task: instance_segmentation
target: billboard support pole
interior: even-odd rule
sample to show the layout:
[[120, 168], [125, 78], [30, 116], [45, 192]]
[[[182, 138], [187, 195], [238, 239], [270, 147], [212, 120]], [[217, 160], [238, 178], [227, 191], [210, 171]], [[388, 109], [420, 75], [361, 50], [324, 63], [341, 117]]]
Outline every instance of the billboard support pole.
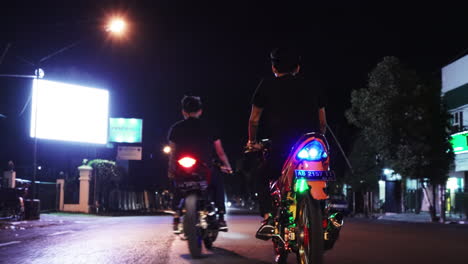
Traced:
[[[33, 173], [32, 192], [32, 199], [36, 199], [36, 188], [37, 168], [37, 105], [39, 100], [38, 99], [36, 103], [34, 106], [34, 118], [35, 116], [34, 123], [34, 139], [33, 160]], [[38, 66], [35, 72], [35, 83], [36, 81], [35, 88], [35, 92], [38, 93], [39, 91], [39, 68]]]

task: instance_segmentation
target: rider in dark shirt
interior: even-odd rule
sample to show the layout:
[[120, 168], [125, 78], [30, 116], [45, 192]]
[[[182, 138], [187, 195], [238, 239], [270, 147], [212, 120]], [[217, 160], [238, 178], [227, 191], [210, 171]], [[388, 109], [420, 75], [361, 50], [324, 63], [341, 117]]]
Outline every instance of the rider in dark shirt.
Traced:
[[326, 127], [325, 105], [322, 87], [318, 81], [307, 80], [300, 76], [300, 56], [292, 49], [275, 49], [270, 55], [272, 64], [272, 68], [275, 78], [271, 80], [262, 80], [254, 93], [252, 100], [252, 108], [249, 120], [249, 140], [247, 144], [247, 148], [257, 148], [257, 131], [261, 120], [262, 136], [271, 139], [272, 144], [264, 171], [260, 176], [262, 189], [258, 190], [260, 206], [260, 211], [265, 220], [259, 231], [270, 222], [270, 215], [272, 208], [271, 197], [269, 191], [269, 181], [277, 179], [281, 174], [282, 167], [292, 147], [301, 136], [309, 132], [318, 132], [325, 133]]
[[[213, 133], [213, 128], [206, 122], [200, 119], [202, 112], [202, 105], [199, 97], [191, 96], [185, 96], [182, 100], [182, 112], [184, 119], [174, 124], [170, 129], [168, 135], [168, 139], [171, 149], [169, 165], [169, 177], [173, 179], [174, 166], [176, 166], [175, 159], [184, 154], [191, 154], [204, 163], [211, 165], [214, 152], [223, 165], [221, 171], [228, 172], [232, 171], [229, 161], [224, 151], [220, 137]], [[209, 191], [218, 209], [218, 221], [221, 230], [227, 228], [224, 218], [225, 211], [224, 194], [224, 189], [222, 176], [217, 169], [212, 169]], [[179, 222], [179, 215], [177, 209], [174, 218], [174, 230]], [[176, 188], [175, 193], [174, 202], [178, 204], [180, 200], [180, 195]], [[178, 207], [175, 204], [174, 208]]]

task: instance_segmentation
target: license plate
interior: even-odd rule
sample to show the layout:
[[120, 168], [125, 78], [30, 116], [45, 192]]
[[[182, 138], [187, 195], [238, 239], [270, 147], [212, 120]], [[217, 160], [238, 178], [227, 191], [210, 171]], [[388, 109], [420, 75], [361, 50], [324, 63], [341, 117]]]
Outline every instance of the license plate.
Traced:
[[296, 178], [303, 178], [308, 180], [325, 181], [333, 181], [336, 179], [333, 171], [322, 171], [304, 170], [295, 170], [295, 174]]

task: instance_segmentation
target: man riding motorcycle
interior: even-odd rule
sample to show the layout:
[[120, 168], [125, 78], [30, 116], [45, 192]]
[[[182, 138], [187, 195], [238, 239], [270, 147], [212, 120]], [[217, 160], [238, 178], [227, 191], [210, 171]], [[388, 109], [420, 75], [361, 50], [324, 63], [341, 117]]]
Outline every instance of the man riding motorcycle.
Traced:
[[[205, 163], [209, 166], [212, 166], [212, 154], [214, 150], [222, 164], [221, 170], [225, 172], [232, 171], [228, 158], [224, 151], [221, 140], [213, 131], [213, 128], [208, 125], [205, 121], [200, 119], [203, 111], [201, 101], [199, 97], [191, 96], [185, 96], [182, 100], [182, 112], [184, 119], [175, 123], [170, 129], [168, 135], [168, 139], [171, 150], [169, 161], [169, 177], [173, 180], [178, 155], [185, 153], [189, 153], [197, 157], [201, 162]], [[220, 230], [227, 229], [226, 223], [224, 219], [225, 210], [224, 195], [224, 188], [222, 176], [217, 168], [212, 168], [210, 185], [209, 188], [211, 196], [218, 210], [218, 221]], [[174, 203], [173, 207], [175, 212], [174, 219], [174, 231], [178, 231], [178, 225], [180, 222], [180, 204], [181, 196], [176, 187], [175, 189]]]
[[[260, 121], [262, 121], [262, 136], [271, 139], [272, 144], [267, 161], [259, 176], [259, 198], [260, 212], [264, 220], [262, 225], [257, 232], [258, 235], [271, 233], [273, 221], [271, 217], [272, 205], [269, 187], [269, 182], [278, 178], [281, 174], [282, 167], [290, 151], [296, 140], [306, 133], [316, 131], [324, 134], [326, 130], [326, 118], [324, 97], [322, 87], [317, 80], [307, 80], [299, 75], [301, 67], [301, 59], [298, 53], [291, 49], [276, 49], [271, 52], [270, 57], [275, 78], [270, 80], [263, 79], [258, 86], [252, 98], [252, 106], [248, 128], [249, 137], [247, 145], [247, 149], [259, 148], [257, 141], [257, 133]], [[313, 190], [315, 198], [326, 199], [327, 195], [321, 189]]]

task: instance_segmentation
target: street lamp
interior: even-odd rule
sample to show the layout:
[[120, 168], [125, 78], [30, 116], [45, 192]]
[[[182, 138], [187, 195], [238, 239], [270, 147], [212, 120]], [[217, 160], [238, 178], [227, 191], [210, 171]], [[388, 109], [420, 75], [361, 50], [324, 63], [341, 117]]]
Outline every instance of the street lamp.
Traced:
[[[36, 67], [34, 75], [5, 74], [0, 74], [0, 77], [27, 78], [32, 78], [35, 83], [33, 92], [39, 93], [39, 79], [42, 79], [44, 76], [44, 71], [38, 66], [46, 61], [57, 55], [62, 53], [74, 47], [83, 42], [83, 39], [79, 39], [81, 40], [76, 41], [71, 44], [59, 49], [52, 53], [38, 60], [36, 64], [29, 63]], [[127, 25], [122, 18], [112, 18], [105, 30], [110, 33], [109, 35], [116, 37], [121, 37], [125, 33], [127, 29]], [[37, 171], [37, 123], [34, 128], [34, 139], [33, 162], [33, 170], [32, 193], [32, 199], [34, 199], [36, 186], [35, 186]], [[0, 61], [1, 63], [6, 55], [10, 46], [9, 44], [1, 56]], [[37, 104], [35, 104], [33, 111], [35, 118], [35, 122], [37, 122]], [[0, 117], [4, 117], [2, 114]]]
[[170, 154], [171, 152], [172, 151], [170, 146], [166, 146], [163, 148], [163, 152], [166, 154]]
[[106, 28], [107, 31], [117, 36], [121, 36], [126, 32], [127, 28], [127, 24], [123, 18], [119, 17], [113, 17], [109, 22]]

